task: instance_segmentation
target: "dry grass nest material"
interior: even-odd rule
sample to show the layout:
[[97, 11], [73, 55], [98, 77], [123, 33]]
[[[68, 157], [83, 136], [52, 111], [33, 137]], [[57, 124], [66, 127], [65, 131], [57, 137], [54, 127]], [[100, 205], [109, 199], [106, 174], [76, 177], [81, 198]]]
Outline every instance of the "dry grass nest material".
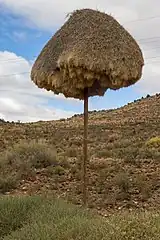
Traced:
[[88, 86], [89, 92], [89, 96], [98, 95], [103, 96], [105, 92], [108, 88], [116, 90], [122, 87], [126, 87], [135, 83], [141, 78], [144, 62], [142, 53], [138, 45], [131, 35], [111, 16], [101, 12], [89, 9], [82, 9], [73, 12], [65, 23], [55, 34], [44, 47], [34, 64], [31, 74], [31, 78], [38, 87], [53, 91], [56, 94], [62, 93], [67, 97], [71, 97], [83, 99], [84, 93], [84, 88]]

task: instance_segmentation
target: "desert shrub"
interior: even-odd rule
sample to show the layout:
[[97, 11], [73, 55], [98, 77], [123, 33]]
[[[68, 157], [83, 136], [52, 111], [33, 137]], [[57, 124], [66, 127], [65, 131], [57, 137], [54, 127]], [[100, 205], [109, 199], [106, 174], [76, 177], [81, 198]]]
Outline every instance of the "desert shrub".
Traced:
[[143, 174], [139, 174], [141, 175], [137, 175], [135, 181], [136, 186], [141, 194], [142, 200], [146, 200], [151, 196], [152, 190], [152, 184], [148, 181], [147, 177]]
[[150, 147], [159, 148], [160, 146], [160, 137], [156, 136], [158, 137], [154, 137], [150, 139], [146, 142], [146, 146], [152, 148]]
[[125, 148], [129, 146], [130, 146], [130, 140], [128, 139], [122, 139], [124, 138], [120, 139], [116, 142], [115, 143], [115, 147]]
[[56, 151], [53, 147], [53, 146], [48, 145], [45, 141], [37, 141], [33, 140], [29, 142], [23, 141], [15, 145], [11, 148], [5, 152], [3, 154], [4, 162], [10, 166], [14, 167], [15, 168], [19, 168], [22, 164], [26, 163], [32, 167], [37, 168], [44, 168], [51, 165], [57, 165], [58, 162], [56, 156]]
[[66, 156], [71, 157], [77, 157], [77, 152], [76, 148], [68, 148], [66, 152]]
[[24, 198], [4, 199], [0, 199], [0, 211], [1, 227], [0, 237], [4, 236], [3, 240], [33, 240], [37, 239], [46, 240], [54, 239], [61, 240], [79, 239], [80, 240], [99, 240], [103, 239], [110, 240], [116, 239], [121, 240], [128, 240], [133, 239], [146, 240], [150, 239], [159, 240], [160, 230], [160, 212], [155, 212], [133, 213], [126, 212], [109, 216], [106, 220], [84, 209], [72, 205], [60, 200], [48, 199], [43, 199], [40, 197], [26, 197]]
[[119, 188], [122, 192], [128, 193], [130, 186], [130, 179], [127, 173], [123, 172], [119, 173], [115, 178], [115, 183]]
[[34, 209], [39, 206], [42, 202], [42, 199], [37, 197], [12, 197], [6, 196], [0, 198], [0, 239], [2, 239], [2, 237], [11, 233], [11, 232], [21, 228], [25, 222], [29, 217]]
[[124, 158], [124, 162], [128, 164], [135, 165], [137, 165], [138, 167], [139, 162], [136, 158], [132, 157], [125, 156]]
[[110, 134], [108, 137], [108, 142], [112, 143], [113, 142], [117, 140], [118, 140], [119, 136], [118, 134], [114, 133], [115, 134]]
[[35, 169], [41, 168], [45, 168], [49, 166], [57, 166], [58, 162], [56, 152], [53, 148], [53, 147], [47, 144], [46, 142], [42, 141], [31, 141], [29, 142], [23, 141], [18, 144], [15, 145], [11, 148], [1, 153], [0, 158], [0, 192], [3, 193], [7, 192], [16, 187], [20, 179], [25, 179], [29, 177], [34, 177], [36, 173]]
[[127, 160], [129, 159], [130, 163], [132, 159], [133, 161], [134, 163], [134, 161], [137, 157], [139, 153], [139, 151], [137, 147], [131, 146], [127, 146], [125, 147], [114, 148], [113, 152], [113, 156], [116, 158], [119, 158]]
[[147, 159], [151, 159], [160, 160], [160, 149], [152, 147], [148, 147], [146, 146], [144, 147], [139, 150], [139, 154], [140, 158]]
[[102, 149], [98, 151], [96, 155], [98, 156], [96, 157], [103, 158], [108, 158], [112, 156], [112, 152], [108, 150], [102, 150]]
[[104, 158], [99, 159], [97, 162], [97, 159], [92, 159], [92, 161], [90, 161], [90, 169], [96, 170], [97, 168], [97, 170], [106, 169], [108, 165], [108, 159]]
[[0, 177], [0, 193], [4, 194], [5, 193], [10, 191], [11, 190], [16, 188], [18, 184], [19, 179], [18, 178], [18, 177], [12, 174], [9, 174], [3, 175], [1, 172]]
[[0, 119], [0, 123], [5, 123], [5, 120], [4, 119]]
[[54, 173], [58, 175], [64, 175], [65, 173], [65, 169], [61, 166], [56, 166], [54, 169]]
[[67, 157], [64, 155], [59, 155], [58, 157], [57, 155], [57, 160], [59, 165], [65, 168], [70, 168], [70, 164]]
[[66, 119], [64, 118], [59, 119], [60, 122], [65, 122]]

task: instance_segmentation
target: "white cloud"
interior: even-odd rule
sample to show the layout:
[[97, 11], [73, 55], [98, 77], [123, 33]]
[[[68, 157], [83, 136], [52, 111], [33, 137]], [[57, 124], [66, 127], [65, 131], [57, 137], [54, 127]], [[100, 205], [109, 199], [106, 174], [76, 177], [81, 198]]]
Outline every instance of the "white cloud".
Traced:
[[[66, 15], [76, 9], [85, 8], [92, 8], [107, 12], [112, 14], [122, 20], [131, 20], [137, 18], [138, 16], [136, 12], [136, 4], [128, 4], [125, 0], [121, 1], [117, 0], [107, 0], [109, 1], [103, 0], [80, 0], [82, 1], [74, 0], [70, 0], [66, 1], [62, 0], [57, 1], [53, 0], [22, 0], [24, 1], [18, 0], [0, 0], [0, 3], [2, 3], [10, 9], [13, 13], [26, 17], [30, 22], [30, 23], [41, 28], [44, 28], [53, 31], [53, 29], [61, 24], [65, 21]], [[139, 1], [134, 1], [137, 2]]]
[[146, 66], [144, 66], [144, 73], [142, 79], [137, 83], [136, 88], [137, 91], [144, 95], [149, 94], [154, 95], [152, 94], [160, 93], [160, 82], [159, 80], [160, 76], [160, 72], [159, 63], [157, 62], [154, 63], [146, 64]]
[[[52, 107], [48, 105], [48, 100], [54, 98], [58, 99], [64, 103], [64, 99], [63, 95], [55, 96], [52, 92], [48, 92], [42, 89], [39, 89], [35, 84], [30, 81], [29, 73], [31, 68], [31, 64], [25, 59], [21, 57], [19, 57], [15, 54], [10, 52], [4, 51], [6, 52], [0, 52], [0, 117], [10, 121], [14, 120], [15, 121], [20, 120], [26, 122], [30, 121], [47, 120], [57, 119], [65, 117], [71, 117], [74, 113], [70, 111], [66, 111]], [[73, 104], [76, 102], [71, 99], [66, 100], [68, 101], [72, 101], [71, 104]], [[17, 73], [17, 75], [14, 74]]]
[[136, 0], [132, 1], [120, 0], [122, 1], [116, 0], [80, 0], [82, 1], [76, 0], [70, 0], [66, 1], [62, 0], [22, 0], [24, 1], [18, 0], [0, 0], [0, 3], [7, 7], [14, 13], [20, 15], [18, 16], [23, 16], [27, 19], [33, 24], [41, 28], [44, 28], [53, 31], [54, 27], [58, 26], [64, 22], [66, 15], [76, 9], [85, 8], [89, 8], [98, 9], [106, 12], [111, 14], [120, 20], [122, 23], [141, 18], [151, 16], [159, 15], [159, 8], [160, 4], [159, 0], [154, 0], [154, 4], [149, 0], [140, 0], [142, 1]]

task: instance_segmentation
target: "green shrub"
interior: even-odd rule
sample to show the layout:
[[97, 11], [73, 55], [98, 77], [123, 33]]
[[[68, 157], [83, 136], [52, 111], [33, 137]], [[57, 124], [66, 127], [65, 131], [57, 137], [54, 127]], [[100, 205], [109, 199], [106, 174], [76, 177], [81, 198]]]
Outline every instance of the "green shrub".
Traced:
[[120, 240], [129, 240], [133, 239], [140, 240], [147, 240], [151, 239], [155, 240], [159, 240], [160, 232], [160, 213], [156, 212], [133, 213], [125, 212], [120, 214], [116, 214], [105, 219], [104, 219], [85, 210], [67, 203], [60, 200], [47, 199], [45, 200], [39, 197], [35, 198], [31, 197], [26, 198], [12, 199], [11, 200], [3, 198], [0, 203], [0, 212], [1, 228], [0, 237], [4, 236], [3, 240], [35, 240], [39, 239], [44, 240], [50, 240], [54, 239], [59, 240], [102, 240], [100, 239], [111, 240], [115, 239]]
[[148, 181], [146, 176], [143, 174], [138, 174], [136, 177], [135, 184], [142, 196], [142, 200], [144, 200], [144, 201], [148, 199], [151, 195], [152, 191], [152, 184]]
[[112, 152], [108, 150], [101, 150], [97, 152], [97, 157], [102, 158], [108, 158], [112, 156]]
[[120, 173], [115, 177], [115, 183], [119, 188], [122, 192], [128, 193], [130, 186], [130, 180], [128, 174], [124, 172]]
[[9, 191], [17, 186], [19, 180], [29, 178], [35, 176], [36, 172], [35, 169], [45, 168], [49, 166], [56, 166], [59, 164], [57, 158], [56, 152], [53, 146], [47, 144], [46, 142], [42, 141], [37, 141], [37, 142], [33, 140], [29, 142], [25, 141], [20, 142], [20, 143], [15, 145], [11, 148], [5, 151], [0, 154], [0, 192], [3, 193]]
[[53, 146], [48, 145], [46, 142], [40, 141], [37, 142], [33, 140], [29, 142], [25, 141], [20, 142], [20, 143], [15, 145], [11, 148], [1, 154], [1, 158], [0, 158], [3, 163], [4, 164], [8, 165], [16, 169], [17, 168], [21, 167], [22, 164], [28, 164], [32, 167], [37, 168], [44, 168], [51, 165], [57, 165], [58, 161], [57, 162], [56, 152], [54, 148], [53, 150]]
[[57, 160], [59, 165], [65, 168], [70, 168], [70, 164], [67, 157], [63, 155], [59, 155], [58, 157], [57, 155]]
[[144, 146], [146, 147], [140, 149], [139, 154], [140, 152], [140, 158], [145, 159], [149, 159], [160, 160], [160, 149], [151, 147]]
[[37, 197], [12, 197], [6, 196], [0, 198], [0, 238], [1, 240], [3, 236], [8, 235], [13, 231], [14, 231], [21, 228], [25, 222], [29, 217], [36, 206], [39, 207], [43, 200]]
[[56, 166], [54, 169], [54, 173], [58, 175], [64, 175], [65, 173], [65, 169], [61, 166]]
[[17, 159], [24, 162], [28, 162], [30, 163], [32, 167], [39, 168], [44, 168], [51, 165], [55, 165], [57, 164], [56, 153], [55, 148], [54, 150], [53, 146], [49, 145], [44, 141], [37, 141], [37, 142], [33, 140], [34, 141], [26, 142], [22, 142], [14, 146], [12, 150], [10, 152], [10, 160], [14, 162]]
[[146, 142], [146, 146], [149, 147], [159, 148], [160, 146], [160, 137], [156, 136], [158, 137], [154, 137], [150, 139]]
[[77, 157], [77, 150], [74, 148], [68, 148], [66, 152], [66, 155], [69, 157]]
[[16, 188], [18, 184], [18, 180], [20, 180], [16, 177], [18, 176], [10, 175], [9, 174], [4, 176], [1, 172], [0, 177], [0, 193], [4, 194], [5, 193], [10, 191], [11, 190]]

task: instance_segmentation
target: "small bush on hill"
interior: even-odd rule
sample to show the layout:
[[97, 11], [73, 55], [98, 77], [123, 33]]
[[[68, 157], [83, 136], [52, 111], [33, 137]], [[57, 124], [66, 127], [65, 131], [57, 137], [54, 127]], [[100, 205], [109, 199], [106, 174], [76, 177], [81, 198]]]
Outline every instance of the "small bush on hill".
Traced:
[[0, 154], [0, 192], [3, 193], [7, 192], [16, 187], [20, 179], [26, 179], [35, 176], [36, 173], [36, 169], [46, 168], [50, 166], [54, 167], [52, 168], [58, 168], [53, 171], [58, 174], [62, 174], [62, 170], [64, 171], [60, 165], [64, 165], [67, 166], [67, 165], [63, 158], [61, 164], [61, 159], [57, 158], [56, 150], [52, 147], [54, 146], [49, 145], [44, 141], [34, 141], [34, 140], [29, 142], [25, 141], [20, 142], [20, 143], [15, 145], [11, 148], [5, 151]]
[[33, 140], [29, 142], [23, 141], [18, 144], [14, 145], [13, 148], [8, 151], [6, 155], [6, 161], [9, 164], [14, 166], [23, 162], [24, 163], [30, 164], [31, 167], [38, 168], [44, 168], [51, 165], [57, 165], [56, 151], [53, 147], [53, 146], [48, 145], [45, 141], [35, 141]]
[[12, 175], [7, 175], [6, 173], [5, 177], [1, 172], [0, 174], [0, 193], [3, 193], [1, 194], [8, 192], [13, 189], [17, 187], [18, 181], [17, 176], [15, 176], [11, 174]]
[[156, 136], [158, 137], [154, 137], [150, 139], [146, 142], [146, 146], [149, 147], [159, 148], [160, 146], [160, 137]]

